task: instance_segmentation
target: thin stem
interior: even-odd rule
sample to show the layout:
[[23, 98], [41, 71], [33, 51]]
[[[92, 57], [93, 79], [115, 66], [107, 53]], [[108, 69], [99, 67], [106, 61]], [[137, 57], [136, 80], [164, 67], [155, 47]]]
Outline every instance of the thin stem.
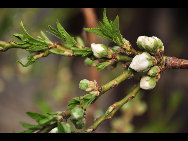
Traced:
[[18, 46], [12, 42], [8, 43], [3, 41], [0, 41], [0, 51], [6, 51], [11, 48], [22, 48]]
[[124, 71], [123, 73], [113, 80], [102, 86], [102, 90], [101, 94], [105, 93], [107, 91], [112, 88], [116, 87], [122, 82], [126, 79], [130, 78], [132, 75], [133, 77], [133, 75], [132, 71], [128, 70]]
[[84, 131], [82, 132], [90, 133], [96, 130], [96, 129], [101, 123], [107, 119], [111, 119], [120, 108], [129, 101], [133, 99], [137, 94], [140, 89], [140, 87], [138, 84], [126, 97], [110, 106], [107, 110], [105, 114], [99, 118], [88, 128]]

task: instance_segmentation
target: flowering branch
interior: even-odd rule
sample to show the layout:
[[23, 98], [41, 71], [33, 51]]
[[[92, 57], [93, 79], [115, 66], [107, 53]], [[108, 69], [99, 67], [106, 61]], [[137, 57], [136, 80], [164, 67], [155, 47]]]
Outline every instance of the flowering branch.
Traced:
[[69, 103], [67, 107], [68, 109], [62, 112], [49, 113], [43, 114], [27, 112], [27, 115], [37, 121], [37, 125], [33, 125], [21, 122], [20, 124], [28, 129], [22, 132], [27, 133], [33, 132], [44, 133], [51, 131], [54, 127], [58, 133], [63, 133], [78, 132], [76, 131], [72, 131], [68, 122], [68, 118], [76, 129], [82, 129], [85, 125], [87, 115], [86, 112], [88, 106], [96, 101], [99, 97], [112, 88], [117, 87], [122, 82], [132, 77], [141, 76], [140, 82], [126, 97], [110, 106], [104, 115], [95, 121], [90, 127], [82, 132], [93, 132], [104, 120], [112, 118], [117, 111], [126, 103], [134, 98], [140, 89], [147, 90], [154, 89], [161, 76], [161, 73], [167, 69], [188, 69], [188, 60], [180, 59], [173, 57], [164, 56], [164, 46], [162, 41], [158, 38], [154, 36], [150, 37], [144, 36], [139, 36], [137, 40], [137, 44], [141, 51], [134, 50], [129, 41], [124, 38], [119, 29], [119, 17], [117, 16], [114, 21], [108, 20], [105, 9], [103, 13], [103, 20], [99, 24], [99, 28], [84, 28], [85, 31], [90, 32], [114, 42], [117, 46], [112, 47], [102, 44], [91, 43], [91, 48], [84, 45], [81, 39], [76, 39], [67, 33], [65, 29], [61, 25], [59, 21], [57, 21], [57, 29], [49, 26], [50, 33], [63, 41], [63, 43], [53, 43], [41, 30], [41, 37], [35, 38], [28, 34], [28, 33], [24, 27], [22, 21], [20, 24], [23, 34], [14, 34], [14, 36], [22, 42], [11, 41], [8, 43], [0, 40], [0, 51], [3, 52], [13, 48], [20, 48], [29, 52], [31, 54], [27, 58], [28, 62], [24, 64], [18, 60], [17, 62], [26, 67], [32, 64], [37, 60], [43, 57], [47, 57], [48, 55], [53, 54], [71, 57], [74, 56], [85, 57], [85, 64], [89, 66], [96, 67], [98, 71], [100, 71], [111, 65], [121, 63], [124, 71], [117, 77], [103, 86], [99, 86], [96, 81], [90, 81], [86, 79], [81, 80], [78, 87], [86, 93], [86, 94], [82, 96], [73, 98]]

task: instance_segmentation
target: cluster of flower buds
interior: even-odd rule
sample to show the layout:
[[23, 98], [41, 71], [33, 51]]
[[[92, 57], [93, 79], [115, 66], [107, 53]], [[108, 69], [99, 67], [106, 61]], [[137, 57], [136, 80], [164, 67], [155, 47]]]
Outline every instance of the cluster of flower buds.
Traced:
[[147, 75], [143, 76], [140, 81], [140, 88], [141, 88], [145, 90], [150, 90], [154, 88], [155, 87], [157, 82], [160, 77], [160, 70], [159, 66], [154, 66], [152, 67], [151, 67], [149, 71], [148, 70]]
[[142, 77], [140, 81], [140, 88], [144, 89], [145, 90], [149, 90], [153, 89], [156, 85], [157, 80], [158, 82], [158, 77], [160, 72], [160, 68], [158, 66], [154, 66], [156, 63], [156, 59], [148, 53], [146, 52], [144, 52], [140, 54], [135, 56], [132, 61], [129, 67], [130, 68], [136, 71], [137, 72], [141, 72], [148, 73]]
[[71, 113], [71, 120], [73, 124], [74, 124], [77, 129], [82, 129], [84, 126], [86, 121], [84, 117], [84, 110], [82, 108], [78, 107], [74, 107], [71, 111], [70, 115]]
[[101, 44], [98, 44], [92, 43], [91, 46], [93, 54], [96, 58], [102, 58], [108, 56], [108, 49], [105, 45]]
[[79, 86], [80, 89], [85, 91], [91, 94], [95, 94], [96, 96], [99, 95], [98, 86], [97, 82], [94, 80], [95, 81], [90, 81], [86, 79], [84, 79], [80, 81]]
[[161, 52], [164, 52], [164, 47], [162, 41], [158, 38], [154, 36], [152, 37], [143, 36], [139, 36], [137, 40], [137, 44], [139, 48], [147, 51], [153, 54], [157, 54]]

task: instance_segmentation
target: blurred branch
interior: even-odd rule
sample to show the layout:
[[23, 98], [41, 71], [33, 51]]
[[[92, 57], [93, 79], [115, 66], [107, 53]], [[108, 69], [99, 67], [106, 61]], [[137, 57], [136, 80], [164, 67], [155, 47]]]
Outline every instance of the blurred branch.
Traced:
[[[96, 28], [98, 27], [97, 18], [95, 13], [95, 9], [93, 8], [82, 8], [82, 11], [84, 15], [86, 27], [91, 28]], [[92, 80], [96, 80], [99, 84], [100, 82], [100, 74], [97, 70], [96, 68], [90, 67], [89, 68], [89, 79]], [[99, 42], [98, 41], [98, 37], [94, 34], [87, 32], [88, 42], [88, 44], [95, 43]]]

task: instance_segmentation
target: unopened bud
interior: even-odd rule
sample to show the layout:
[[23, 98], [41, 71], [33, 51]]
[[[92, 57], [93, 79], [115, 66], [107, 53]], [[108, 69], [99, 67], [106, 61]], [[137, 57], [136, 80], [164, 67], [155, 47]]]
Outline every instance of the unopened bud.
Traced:
[[88, 87], [89, 83], [89, 80], [85, 79], [84, 79], [80, 81], [79, 86], [80, 89], [85, 91]]
[[91, 46], [93, 53], [93, 55], [97, 58], [102, 58], [107, 56], [108, 54], [108, 49], [105, 45], [101, 44], [98, 44], [92, 43]]
[[164, 51], [164, 49], [162, 41], [158, 38], [154, 36], [152, 37], [143, 36], [139, 36], [137, 40], [137, 44], [139, 48], [143, 49], [150, 52], [151, 53], [157, 53], [161, 51]]
[[145, 90], [149, 90], [153, 89], [156, 85], [156, 79], [153, 77], [147, 76], [143, 76], [140, 81], [140, 88], [141, 88]]
[[147, 75], [151, 76], [152, 77], [156, 76], [160, 71], [160, 68], [157, 66], [152, 67], [148, 72]]
[[84, 114], [84, 112], [82, 108], [78, 107], [74, 107], [71, 111], [71, 114], [72, 120], [78, 120], [83, 118]]
[[95, 81], [90, 81], [86, 79], [82, 79], [84, 80], [81, 80], [79, 84], [79, 88], [87, 92], [89, 92], [97, 89], [97, 82]]
[[142, 52], [144, 53], [135, 56], [132, 61], [129, 67], [134, 70], [138, 72], [143, 72], [147, 70], [153, 65], [154, 61], [152, 57], [149, 53], [145, 52]]

